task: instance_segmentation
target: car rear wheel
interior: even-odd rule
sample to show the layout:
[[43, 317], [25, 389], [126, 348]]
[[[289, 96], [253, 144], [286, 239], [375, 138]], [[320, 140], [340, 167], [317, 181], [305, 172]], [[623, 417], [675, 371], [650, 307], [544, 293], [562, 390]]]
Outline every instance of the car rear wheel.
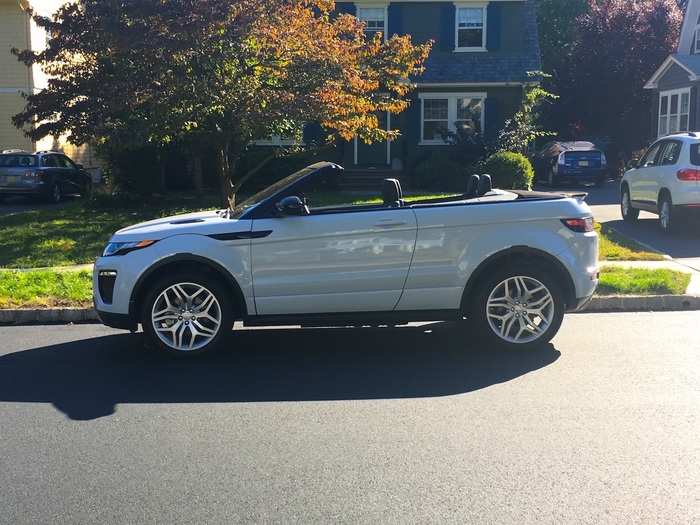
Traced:
[[631, 199], [629, 189], [625, 186], [622, 191], [621, 196], [621, 211], [623, 219], [628, 222], [633, 222], [638, 220], [639, 215], [640, 211], [632, 207]]
[[560, 283], [546, 269], [525, 263], [519, 264], [515, 263], [504, 266], [493, 272], [479, 287], [472, 305], [470, 318], [473, 319], [475, 327], [489, 345], [501, 348], [517, 350], [531, 350], [549, 342], [557, 333], [561, 325], [566, 307]]
[[207, 275], [200, 276], [187, 273], [162, 278], [148, 292], [143, 303], [141, 320], [144, 332], [153, 345], [171, 355], [181, 357], [194, 356], [220, 348], [230, 332], [233, 325], [233, 307], [227, 290], [217, 279]]
[[660, 199], [658, 207], [659, 211], [659, 224], [663, 232], [667, 234], [670, 234], [674, 232], [676, 228], [676, 213], [675, 213], [671, 198], [668, 194], [663, 194]]

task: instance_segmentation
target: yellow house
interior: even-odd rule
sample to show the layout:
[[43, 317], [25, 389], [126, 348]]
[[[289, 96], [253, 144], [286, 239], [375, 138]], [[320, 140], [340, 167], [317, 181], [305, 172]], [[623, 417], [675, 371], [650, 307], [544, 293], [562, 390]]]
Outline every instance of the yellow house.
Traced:
[[41, 15], [51, 16], [66, 0], [0, 0], [0, 151], [8, 149], [20, 149], [32, 151], [49, 150], [61, 150], [77, 162], [91, 168], [97, 164], [89, 147], [76, 148], [61, 137], [55, 138], [50, 137], [34, 143], [12, 124], [11, 117], [20, 112], [24, 104], [22, 93], [32, 93], [47, 88], [47, 78], [38, 65], [30, 68], [19, 62], [11, 52], [11, 48], [41, 50], [45, 47], [47, 37], [45, 31], [34, 23], [23, 8], [29, 7]]

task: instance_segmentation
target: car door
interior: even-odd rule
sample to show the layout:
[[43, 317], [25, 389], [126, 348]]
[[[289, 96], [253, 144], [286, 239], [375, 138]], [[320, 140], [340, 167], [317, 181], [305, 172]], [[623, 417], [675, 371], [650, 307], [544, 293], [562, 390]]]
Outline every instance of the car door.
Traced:
[[311, 210], [311, 215], [260, 218], [253, 221], [254, 236], [251, 250], [253, 283], [257, 315], [306, 314], [393, 311], [399, 301], [408, 273], [415, 245], [417, 228], [415, 214], [411, 209], [375, 206], [356, 209], [337, 209]]
[[[655, 175], [654, 181], [653, 194], [654, 200], [658, 201], [659, 194], [662, 188], [670, 189], [675, 186], [678, 168], [678, 163], [683, 146], [683, 142], [679, 140], [667, 140], [661, 152], [660, 150], [658, 165], [654, 171]], [[650, 185], [650, 192], [652, 190]]]
[[65, 193], [81, 193], [83, 185], [82, 180], [82, 175], [76, 165], [64, 155], [57, 155], [57, 160], [58, 164], [61, 169], [61, 173], [65, 189], [64, 190]]
[[656, 202], [656, 196], [655, 189], [657, 185], [658, 174], [656, 173], [661, 152], [667, 141], [659, 141], [651, 146], [641, 160], [637, 169], [630, 175], [629, 180], [631, 198], [633, 201], [644, 202], [648, 204]]

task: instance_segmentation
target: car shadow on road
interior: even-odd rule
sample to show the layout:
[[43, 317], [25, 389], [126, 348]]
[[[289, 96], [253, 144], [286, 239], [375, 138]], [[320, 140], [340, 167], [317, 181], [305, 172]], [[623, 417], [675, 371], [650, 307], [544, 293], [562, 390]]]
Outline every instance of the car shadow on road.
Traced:
[[448, 323], [436, 323], [420, 327], [345, 329], [271, 329], [234, 332], [227, 350], [195, 359], [172, 359], [144, 348], [142, 335], [115, 335], [26, 350], [0, 357], [0, 402], [27, 402], [50, 403], [72, 420], [90, 420], [114, 414], [118, 403], [232, 403], [411, 398], [445, 396], [470, 392], [508, 381], [552, 364], [561, 356], [551, 344], [529, 353], [500, 351], [469, 343], [467, 332]]
[[606, 227], [610, 227], [625, 236], [643, 243], [654, 249], [670, 256], [675, 259], [694, 258], [700, 257], [700, 229], [696, 224], [684, 223], [680, 229], [671, 235], [663, 233], [659, 227], [657, 218], [640, 218], [637, 222], [629, 223], [622, 220], [612, 221], [605, 223]]

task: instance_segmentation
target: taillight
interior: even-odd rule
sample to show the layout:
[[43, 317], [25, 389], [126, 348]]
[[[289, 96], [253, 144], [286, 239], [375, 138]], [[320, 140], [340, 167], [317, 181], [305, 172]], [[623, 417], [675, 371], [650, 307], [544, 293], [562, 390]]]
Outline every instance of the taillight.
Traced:
[[591, 217], [586, 218], [576, 219], [562, 219], [562, 223], [568, 228], [573, 231], [579, 233], [586, 233], [594, 231], [595, 220]]
[[677, 172], [677, 177], [680, 181], [695, 182], [700, 182], [700, 170], [694, 169], [683, 169]]

